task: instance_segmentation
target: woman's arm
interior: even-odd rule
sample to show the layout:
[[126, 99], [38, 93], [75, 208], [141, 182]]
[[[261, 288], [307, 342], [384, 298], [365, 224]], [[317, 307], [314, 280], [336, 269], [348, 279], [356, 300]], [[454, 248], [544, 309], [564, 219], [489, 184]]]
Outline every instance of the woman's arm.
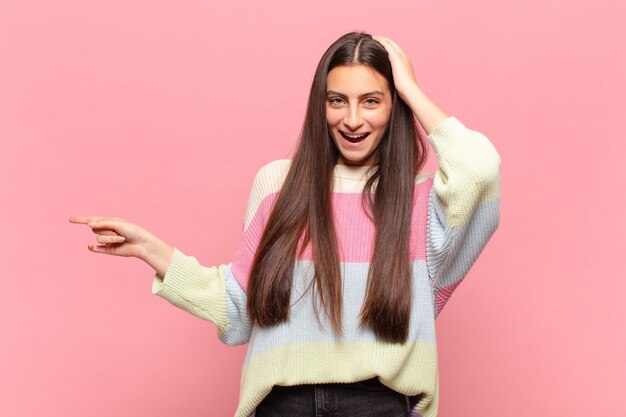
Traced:
[[251, 337], [252, 326], [247, 313], [247, 284], [249, 272], [255, 252], [269, 214], [271, 202], [283, 182], [290, 164], [290, 160], [279, 160], [268, 163], [257, 172], [250, 193], [244, 224], [241, 244], [231, 263], [208, 267], [201, 265], [195, 257], [187, 255], [176, 247], [172, 247], [143, 228], [126, 220], [118, 218], [94, 216], [71, 216], [69, 222], [88, 224], [98, 236], [97, 240], [101, 245], [88, 245], [89, 250], [98, 253], [121, 256], [132, 256], [143, 260], [155, 270], [152, 283], [152, 293], [197, 317], [216, 323], [218, 330], [218, 338], [227, 345], [237, 345], [247, 343]]
[[237, 267], [241, 262], [237, 259], [232, 264], [209, 267], [202, 266], [193, 256], [188, 256], [176, 248], [171, 246], [142, 227], [120, 218], [96, 216], [70, 216], [70, 223], [88, 224], [97, 236], [98, 245], [94, 244], [87, 245], [90, 251], [103, 254], [128, 257], [135, 257], [144, 261], [154, 269], [152, 293], [199, 318], [210, 321], [217, 325], [219, 339], [225, 344], [236, 345], [248, 342], [252, 327], [247, 315], [245, 289], [240, 284], [242, 274], [238, 274], [238, 280], [234, 275], [233, 266]]
[[428, 134], [428, 139], [436, 154], [439, 166], [434, 175], [429, 197], [427, 224], [427, 245], [426, 263], [435, 298], [435, 318], [439, 314], [452, 294], [467, 274], [499, 225], [500, 187], [500, 157], [494, 146], [484, 134], [468, 128], [454, 117], [450, 117], [438, 108], [418, 87], [409, 59], [395, 43], [387, 38], [376, 36], [375, 39], [381, 43], [387, 51], [393, 68], [394, 81], [399, 95], [410, 107]]

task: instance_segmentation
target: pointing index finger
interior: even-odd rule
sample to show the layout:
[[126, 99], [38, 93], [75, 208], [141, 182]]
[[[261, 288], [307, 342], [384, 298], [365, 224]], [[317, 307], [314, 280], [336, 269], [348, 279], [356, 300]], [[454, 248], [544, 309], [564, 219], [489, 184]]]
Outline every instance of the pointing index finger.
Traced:
[[77, 215], [75, 216], [70, 216], [69, 221], [71, 223], [87, 224], [93, 221], [97, 221], [103, 217], [97, 216], [83, 216]]
[[71, 223], [88, 224], [95, 221], [111, 220], [122, 221], [120, 222], [128, 221], [124, 219], [116, 217], [98, 216], [84, 216], [77, 215], [73, 216], [70, 216], [69, 221]]

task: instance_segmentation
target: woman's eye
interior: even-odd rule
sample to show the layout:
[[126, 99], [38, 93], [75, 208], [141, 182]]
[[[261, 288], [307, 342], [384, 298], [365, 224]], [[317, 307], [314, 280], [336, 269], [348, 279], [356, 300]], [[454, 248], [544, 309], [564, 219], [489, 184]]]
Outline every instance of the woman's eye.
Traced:
[[371, 99], [367, 99], [366, 98], [365, 103], [369, 105], [374, 105], [379, 103], [379, 101], [375, 99], [369, 98]]
[[330, 103], [335, 105], [336, 104], [341, 104], [343, 100], [339, 98], [333, 98], [329, 99], [329, 101]]

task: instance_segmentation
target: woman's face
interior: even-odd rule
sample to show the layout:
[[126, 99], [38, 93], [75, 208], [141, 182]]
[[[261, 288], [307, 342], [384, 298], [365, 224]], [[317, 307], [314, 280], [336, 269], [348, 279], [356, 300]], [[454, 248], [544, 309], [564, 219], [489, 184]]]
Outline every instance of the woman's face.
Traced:
[[376, 163], [376, 157], [375, 152], [386, 130], [390, 117], [392, 105], [392, 99], [387, 79], [372, 68], [361, 64], [347, 66], [343, 65], [336, 67], [329, 72], [327, 78], [326, 105], [326, 118], [331, 136], [340, 152], [338, 163], [346, 165], [372, 165]]

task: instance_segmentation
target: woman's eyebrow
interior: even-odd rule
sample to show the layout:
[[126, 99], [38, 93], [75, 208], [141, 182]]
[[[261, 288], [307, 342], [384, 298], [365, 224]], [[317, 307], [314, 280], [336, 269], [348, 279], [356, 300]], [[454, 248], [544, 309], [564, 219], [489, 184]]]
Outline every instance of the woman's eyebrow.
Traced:
[[[374, 90], [360, 95], [358, 97], [359, 99], [365, 97], [365, 96], [378, 95], [384, 96], [383, 92], [378, 90]], [[348, 97], [345, 94], [331, 90], [326, 91], [327, 96], [333, 94], [346, 98]]]

